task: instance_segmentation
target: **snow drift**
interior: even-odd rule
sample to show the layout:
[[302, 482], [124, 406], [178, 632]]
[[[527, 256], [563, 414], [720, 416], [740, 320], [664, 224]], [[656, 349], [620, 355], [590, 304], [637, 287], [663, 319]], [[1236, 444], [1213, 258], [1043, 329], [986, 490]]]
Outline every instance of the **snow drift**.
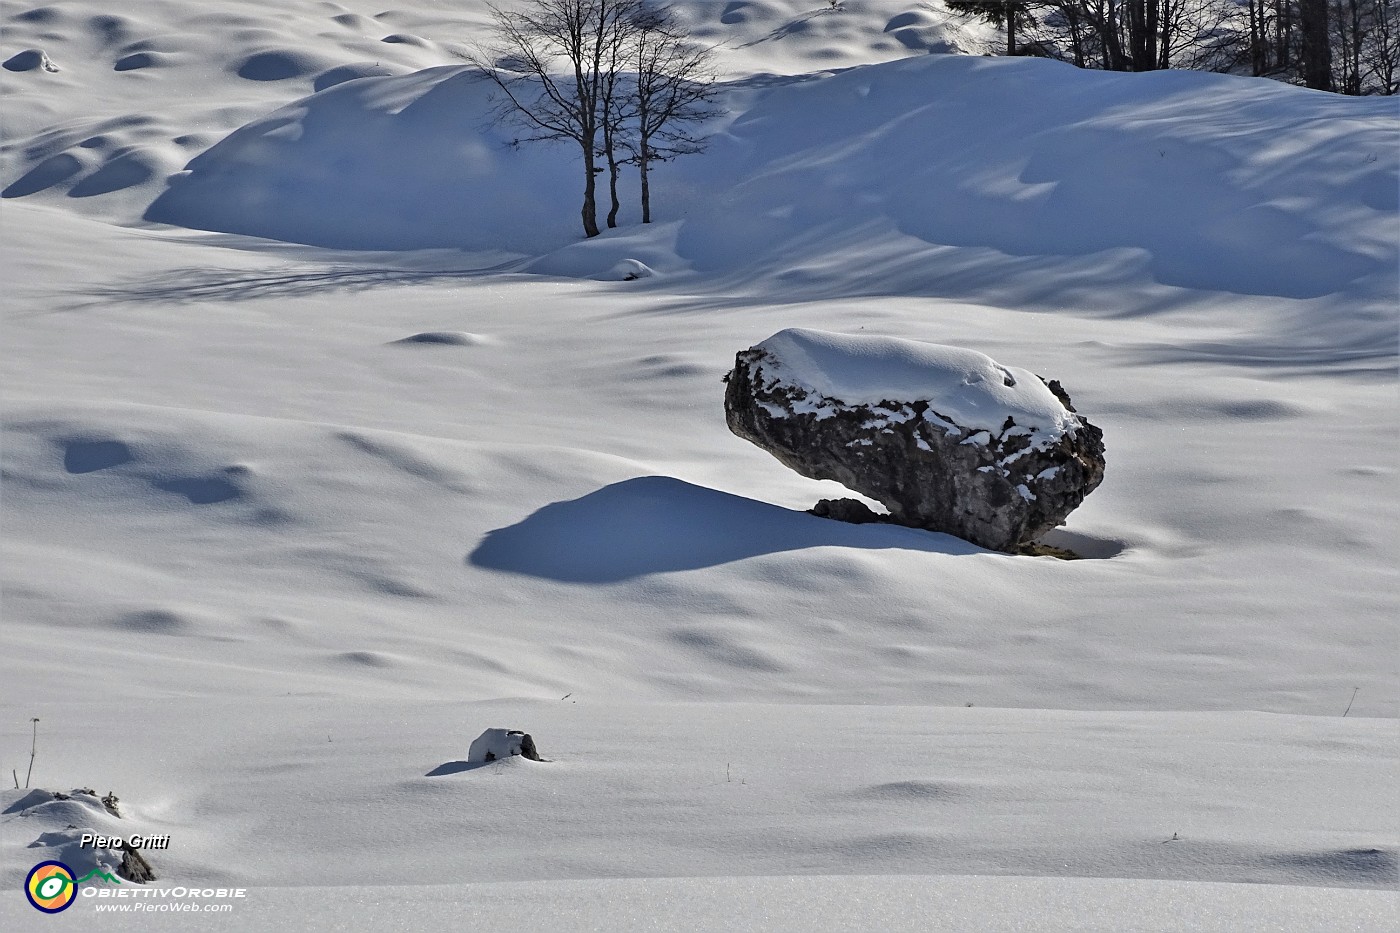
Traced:
[[[937, 246], [979, 247], [1009, 256], [1100, 256], [1105, 266], [1143, 267], [1154, 281], [1193, 288], [1293, 297], [1319, 296], [1371, 279], [1373, 288], [1389, 289], [1399, 225], [1395, 151], [1398, 122], [1390, 102], [1310, 92], [1267, 81], [1196, 73], [1108, 74], [1041, 60], [924, 56], [750, 90], [743, 81], [730, 85], [731, 122], [719, 128], [708, 154], [665, 166], [657, 178], [659, 220], [683, 219], [674, 247], [682, 260], [710, 273], [828, 259], [832, 276], [853, 274], [845, 259], [855, 230], [866, 248], [886, 242], [909, 254]], [[147, 220], [331, 246], [396, 249], [430, 246], [481, 249], [501, 246], [535, 254], [575, 240], [579, 171], [571, 145], [513, 145], [514, 128], [490, 122], [488, 87], [472, 69], [444, 67], [403, 76], [370, 77], [338, 85], [251, 123], [191, 162], [147, 211]]]

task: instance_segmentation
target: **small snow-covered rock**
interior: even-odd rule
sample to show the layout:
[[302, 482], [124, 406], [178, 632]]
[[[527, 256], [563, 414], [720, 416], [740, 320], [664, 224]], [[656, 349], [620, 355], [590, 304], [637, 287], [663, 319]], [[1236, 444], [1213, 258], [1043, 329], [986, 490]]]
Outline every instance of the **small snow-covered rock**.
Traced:
[[468, 761], [472, 763], [488, 762], [518, 756], [534, 761], [542, 761], [531, 735], [522, 731], [499, 728], [487, 728], [469, 747]]
[[52, 61], [42, 49], [27, 49], [20, 52], [3, 62], [3, 67], [8, 70], [18, 72], [40, 70], [51, 73], [59, 72], [59, 68]]
[[1076, 413], [1062, 387], [1025, 370], [1006, 367], [975, 351], [894, 338], [840, 335], [805, 329], [788, 329], [737, 355], [735, 369], [727, 376], [726, 413], [731, 431], [763, 448], [802, 475], [839, 482], [886, 505], [892, 522], [953, 534], [989, 549], [1016, 553], [1057, 525], [1102, 481], [1104, 466], [1103, 432]]
[[607, 272], [596, 278], [613, 281], [631, 281], [655, 276], [656, 272], [640, 260], [629, 258], [618, 262]]

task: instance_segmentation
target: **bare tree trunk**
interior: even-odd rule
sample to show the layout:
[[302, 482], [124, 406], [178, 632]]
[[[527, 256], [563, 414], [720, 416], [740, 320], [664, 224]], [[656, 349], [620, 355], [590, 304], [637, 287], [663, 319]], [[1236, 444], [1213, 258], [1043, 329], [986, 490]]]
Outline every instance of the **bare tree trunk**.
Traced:
[[1156, 14], [1154, 0], [1130, 0], [1125, 11], [1128, 63], [1132, 71], [1139, 72], [1152, 70], [1155, 64], [1155, 25]]
[[1179, 1], [1163, 0], [1159, 3], [1154, 0], [1154, 13], [1151, 27], [1154, 36], [1155, 50], [1155, 68], [1161, 70], [1169, 69], [1172, 65], [1172, 56], [1178, 28], [1185, 13]]
[[1263, 12], [1261, 0], [1249, 0], [1248, 6], [1251, 71], [1253, 76], [1261, 76], [1265, 70], [1265, 46], [1263, 36]]
[[584, 157], [585, 184], [583, 204], [581, 211], [582, 221], [586, 237], [590, 238], [599, 235], [596, 213], [596, 180], [597, 170], [594, 149], [594, 133], [588, 132], [581, 145]]
[[702, 124], [722, 112], [711, 106], [716, 93], [716, 81], [712, 67], [712, 50], [691, 43], [668, 8], [661, 8], [642, 21], [642, 28], [635, 46], [636, 75], [633, 105], [635, 147], [631, 159], [638, 167], [643, 224], [652, 223], [650, 195], [650, 166], [653, 161], [664, 162], [682, 155], [702, 152], [706, 145], [705, 138], [687, 127], [694, 124]]
[[618, 156], [619, 145], [625, 145], [625, 125], [630, 115], [628, 111], [630, 96], [624, 91], [622, 73], [625, 69], [629, 43], [633, 39], [636, 26], [628, 24], [628, 17], [640, 13], [640, 7], [629, 0], [615, 0], [617, 6], [613, 9], [624, 11], [607, 38], [600, 36], [600, 45], [606, 48], [600, 58], [600, 90], [598, 119], [602, 130], [605, 158], [608, 172], [610, 205], [606, 220], [608, 228], [617, 228], [620, 205], [618, 189], [621, 166]]
[[620, 209], [620, 202], [618, 192], [618, 183], [620, 171], [620, 167], [614, 158], [610, 156], [608, 160], [610, 207], [606, 220], [607, 228], [617, 228], [617, 219]]
[[1102, 4], [1093, 24], [1100, 37], [1103, 50], [1104, 70], [1119, 71], [1128, 71], [1128, 59], [1124, 52], [1121, 33], [1120, 14], [1114, 0], [1109, 0]]
[[1074, 58], [1074, 64], [1081, 69], [1087, 67], [1087, 59], [1085, 49], [1085, 39], [1080, 16], [1076, 12], [1067, 16], [1070, 30], [1071, 46]]
[[1158, 67], [1159, 52], [1158, 39], [1163, 19], [1163, 12], [1159, 0], [1146, 0], [1147, 14], [1144, 22], [1145, 42], [1146, 48], [1144, 58], [1145, 63], [1148, 70]]
[[1299, 0], [1300, 27], [1302, 42], [1302, 55], [1301, 70], [1305, 85], [1310, 88], [1328, 91], [1333, 89], [1330, 39], [1328, 26], [1329, 14], [1327, 0]]
[[1005, 15], [1007, 39], [1007, 56], [1013, 56], [1017, 55], [1016, 36], [1016, 10], [1013, 0], [1006, 0], [1005, 7]]
[[642, 224], [651, 224], [649, 176], [649, 161], [648, 140], [644, 137], [640, 142], [638, 161], [638, 165], [640, 184], [640, 197], [642, 213]]
[[605, 122], [603, 130], [604, 142], [604, 151], [609, 179], [609, 186], [610, 208], [606, 218], [606, 224], [608, 228], [615, 228], [617, 224], [617, 219], [620, 209], [620, 201], [618, 191], [618, 185], [620, 169], [615, 146], [614, 133], [610, 123]]
[[1359, 0], [1348, 0], [1347, 12], [1348, 16], [1342, 30], [1348, 34], [1349, 45], [1348, 49], [1350, 77], [1343, 92], [1359, 96], [1362, 92], [1360, 48], [1365, 40], [1365, 32], [1360, 4]]

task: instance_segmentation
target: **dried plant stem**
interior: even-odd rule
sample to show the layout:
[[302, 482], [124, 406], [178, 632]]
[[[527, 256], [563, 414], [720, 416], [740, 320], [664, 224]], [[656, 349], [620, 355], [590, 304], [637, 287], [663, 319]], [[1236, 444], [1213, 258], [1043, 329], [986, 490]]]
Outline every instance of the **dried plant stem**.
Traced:
[[37, 725], [40, 720], [37, 718], [32, 718], [33, 730], [31, 750], [31, 758], [26, 776], [25, 789], [29, 788], [32, 771], [37, 749]]

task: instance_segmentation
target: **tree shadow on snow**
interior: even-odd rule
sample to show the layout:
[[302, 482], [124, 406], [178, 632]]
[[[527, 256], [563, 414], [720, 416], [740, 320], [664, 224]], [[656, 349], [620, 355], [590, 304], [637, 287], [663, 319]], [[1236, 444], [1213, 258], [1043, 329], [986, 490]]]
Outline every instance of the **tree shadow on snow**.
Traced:
[[100, 299], [95, 304], [119, 302], [136, 303], [179, 303], [199, 301], [298, 297], [333, 292], [358, 292], [383, 287], [442, 282], [450, 283], [510, 270], [521, 263], [517, 259], [474, 268], [420, 270], [407, 268], [359, 268], [353, 267], [313, 268], [287, 272], [273, 272], [191, 268], [175, 269], [156, 276], [97, 286], [83, 286], [82, 293]]
[[616, 483], [574, 500], [548, 504], [517, 524], [489, 532], [466, 560], [474, 566], [572, 583], [613, 583], [652, 574], [706, 568], [758, 556], [824, 546], [869, 549], [898, 549], [955, 555], [985, 553], [982, 548], [948, 535], [882, 524], [848, 524], [660, 476], [647, 476]]

